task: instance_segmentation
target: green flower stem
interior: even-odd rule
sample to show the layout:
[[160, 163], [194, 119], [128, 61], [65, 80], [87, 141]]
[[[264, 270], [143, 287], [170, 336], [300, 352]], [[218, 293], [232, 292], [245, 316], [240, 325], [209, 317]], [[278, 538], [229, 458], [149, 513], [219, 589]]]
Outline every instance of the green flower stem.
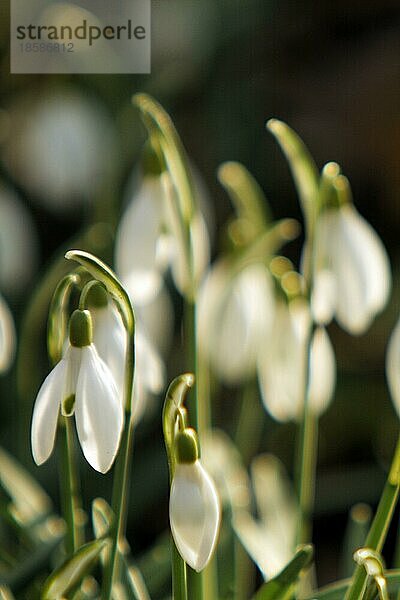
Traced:
[[[188, 300], [185, 300], [184, 315], [184, 344], [186, 348], [187, 366], [188, 370], [194, 373], [196, 378], [198, 373], [196, 333], [196, 305]], [[202, 428], [204, 425], [203, 413], [198, 401], [198, 385], [189, 393], [186, 404], [189, 416], [189, 422], [197, 432], [201, 443], [204, 432]], [[203, 574], [196, 572], [186, 565], [188, 594], [190, 600], [203, 600]]]
[[66, 552], [68, 556], [73, 554], [84, 542], [84, 537], [81, 522], [80, 514], [81, 510], [80, 487], [78, 473], [76, 466], [75, 440], [71, 417], [61, 417], [61, 447], [62, 465], [60, 475], [61, 499], [64, 518], [67, 524], [66, 543]]
[[238, 417], [236, 421], [235, 445], [239, 450], [243, 460], [244, 464], [248, 464], [251, 458], [257, 454], [262, 436], [265, 422], [263, 409], [259, 397], [257, 383], [254, 379], [244, 385], [240, 394], [239, 403], [240, 405]]
[[134, 365], [134, 333], [130, 331], [128, 339], [125, 372], [125, 422], [119, 452], [116, 460], [113, 485], [112, 498], [112, 508], [114, 515], [114, 520], [111, 528], [110, 535], [112, 542], [110, 557], [105, 569], [102, 596], [102, 600], [111, 600], [113, 582], [117, 568], [118, 550], [118, 544], [124, 537], [125, 533], [127, 513], [130, 475], [132, 458], [133, 436], [132, 401], [131, 400], [133, 387]]
[[187, 587], [187, 568], [186, 564], [181, 557], [177, 549], [173, 540], [171, 540], [172, 566], [172, 576], [173, 596], [173, 600], [188, 600]]
[[318, 419], [311, 412], [309, 408], [309, 393], [308, 395], [310, 372], [311, 348], [311, 343], [314, 330], [312, 326], [307, 344], [307, 359], [305, 379], [305, 388], [302, 421], [300, 425], [297, 455], [298, 459], [296, 473], [299, 508], [299, 514], [296, 541], [296, 545], [307, 543], [311, 541], [312, 535], [312, 516], [314, 504], [315, 482], [317, 453], [318, 429]]
[[183, 333], [184, 337], [183, 343], [186, 360], [185, 369], [195, 375], [196, 385], [188, 394], [186, 404], [189, 416], [189, 423], [197, 432], [200, 439], [203, 432], [199, 427], [199, 410], [197, 388], [198, 390], [197, 379], [198, 370], [197, 359], [196, 330], [196, 311], [195, 304], [189, 301], [185, 300], [184, 309], [184, 329]]
[[195, 571], [190, 567], [186, 564], [187, 574], [187, 578], [188, 598], [191, 600], [203, 600], [204, 594], [203, 573], [199, 573]]
[[[366, 540], [365, 546], [379, 553], [381, 552], [395, 508], [399, 496], [400, 482], [399, 468], [400, 462], [400, 437], [399, 437], [388, 478], [386, 483], [373, 521]], [[368, 576], [363, 565], [358, 565], [354, 573], [351, 584], [345, 596], [345, 600], [361, 600], [365, 591]]]

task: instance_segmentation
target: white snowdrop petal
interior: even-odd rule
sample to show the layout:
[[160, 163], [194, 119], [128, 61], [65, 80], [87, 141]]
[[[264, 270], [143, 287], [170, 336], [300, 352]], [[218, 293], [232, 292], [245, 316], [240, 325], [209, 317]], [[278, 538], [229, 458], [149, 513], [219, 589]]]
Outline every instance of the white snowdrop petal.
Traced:
[[386, 371], [387, 379], [392, 400], [395, 410], [400, 418], [400, 319], [394, 329], [389, 340], [386, 357]]
[[158, 291], [160, 283], [160, 249], [158, 241], [162, 226], [162, 214], [164, 199], [164, 190], [159, 176], [146, 176], [142, 181], [140, 186], [122, 217], [117, 233], [115, 255], [116, 269], [123, 281], [129, 279], [131, 296], [135, 301], [144, 302], [151, 299]]
[[319, 416], [327, 409], [333, 397], [336, 380], [336, 364], [334, 351], [328, 335], [324, 327], [318, 327], [315, 332], [311, 344], [310, 378], [309, 397], [309, 403], [311, 411], [316, 415]]
[[171, 530], [178, 550], [184, 560], [195, 570], [199, 572], [206, 566], [210, 559], [216, 544], [220, 522], [220, 507], [214, 484], [200, 463], [198, 460], [192, 464], [177, 464], [171, 488], [169, 510]]
[[65, 387], [66, 375], [68, 363], [65, 358], [58, 363], [45, 379], [39, 391], [35, 402], [31, 428], [31, 437], [32, 453], [36, 464], [40, 465], [48, 459], [53, 449], [57, 425], [57, 421], [60, 408], [60, 404], [63, 397]]
[[4, 298], [0, 294], [0, 373], [4, 373], [10, 366], [13, 360], [15, 354], [16, 340], [16, 333], [13, 318], [10, 310]]
[[82, 348], [82, 357], [76, 390], [75, 413], [76, 423], [79, 440], [85, 457], [91, 466], [98, 471], [104, 473], [109, 470], [117, 454], [123, 425], [124, 416], [122, 403], [119, 398], [119, 394], [111, 372], [107, 366], [100, 358], [93, 344]]
[[327, 269], [322, 269], [316, 272], [314, 278], [314, 283], [311, 300], [311, 309], [316, 323], [325, 325], [329, 323], [334, 316], [336, 300], [336, 283], [332, 272]]
[[120, 394], [121, 401], [123, 398], [123, 393], [127, 339], [127, 335], [118, 311], [113, 304], [109, 303], [106, 307], [91, 309], [93, 324], [93, 342], [99, 355], [107, 365], [111, 371]]
[[301, 323], [295, 324], [297, 310], [290, 312], [286, 304], [280, 303], [277, 308], [274, 324], [271, 333], [270, 342], [265, 344], [261, 350], [258, 361], [258, 379], [263, 402], [266, 409], [275, 419], [282, 422], [299, 418], [301, 413], [304, 385], [305, 363], [304, 328], [304, 317], [301, 311], [297, 312]]
[[265, 339], [270, 329], [275, 309], [271, 283], [266, 269], [261, 265], [251, 265], [242, 271], [232, 279], [228, 265], [221, 261], [211, 272], [202, 286], [199, 301], [199, 334], [201, 349], [209, 359], [213, 370], [227, 383], [233, 384], [249, 377], [255, 372], [258, 352], [261, 343], [265, 343]]
[[391, 278], [390, 265], [387, 253], [381, 240], [375, 231], [371, 226], [356, 210], [352, 205], [342, 207], [342, 220], [349, 230], [349, 236], [353, 241], [362, 257], [364, 275], [366, 286], [367, 303], [370, 310], [375, 313], [380, 311], [385, 305], [389, 297], [391, 285]]
[[[353, 205], [348, 204], [336, 209], [326, 209], [318, 219], [316, 231], [316, 246], [314, 274], [315, 285], [313, 301], [313, 307], [317, 322], [323, 324], [328, 322], [329, 312], [333, 307], [339, 324], [351, 334], [360, 334], [365, 332], [378, 312], [382, 310], [386, 303], [390, 292], [391, 282], [390, 265], [386, 251], [380, 239], [372, 227], [356, 210]], [[334, 281], [333, 290], [321, 289], [321, 278], [326, 280], [325, 271], [329, 271]]]

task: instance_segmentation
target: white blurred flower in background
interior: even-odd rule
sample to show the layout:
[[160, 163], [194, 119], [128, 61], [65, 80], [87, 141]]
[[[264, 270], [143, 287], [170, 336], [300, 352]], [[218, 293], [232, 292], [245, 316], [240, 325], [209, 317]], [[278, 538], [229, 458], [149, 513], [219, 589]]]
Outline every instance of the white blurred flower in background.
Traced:
[[[169, 175], [165, 172], [161, 174], [144, 175], [137, 188], [121, 219], [116, 238], [115, 261], [117, 272], [131, 294], [131, 299], [135, 307], [148, 304], [156, 297], [163, 285], [165, 271], [171, 266], [174, 282], [181, 293], [185, 285], [182, 261], [184, 253], [179, 225], [174, 209], [174, 189]], [[199, 208], [196, 208], [190, 226], [193, 249], [193, 265], [195, 280], [199, 282], [209, 261], [209, 240], [207, 227]]]
[[72, 210], [76, 205], [93, 198], [100, 189], [112, 167], [115, 153], [115, 136], [112, 123], [101, 105], [92, 98], [70, 87], [44, 93], [39, 96], [25, 96], [21, 99], [15, 100], [9, 112], [9, 133], [4, 142], [3, 154], [7, 167], [13, 175], [35, 199], [38, 203], [55, 212]]
[[267, 343], [275, 312], [275, 303], [273, 285], [268, 270], [263, 264], [257, 263], [251, 264], [234, 274], [227, 261], [219, 261], [210, 271], [201, 288], [198, 309], [198, 330], [200, 351], [206, 356], [212, 369], [226, 383], [234, 384], [249, 378], [256, 373], [257, 359], [261, 346]]
[[375, 231], [356, 209], [351, 201], [349, 181], [341, 175], [335, 178], [335, 185], [341, 200], [338, 206], [323, 208], [317, 221], [315, 238], [314, 275], [315, 283], [312, 304], [317, 322], [327, 324], [334, 315], [340, 326], [353, 335], [362, 334], [368, 329], [376, 315], [383, 310], [389, 297], [391, 286], [390, 262], [382, 242]]
[[288, 479], [282, 464], [275, 456], [265, 454], [257, 456], [253, 461], [251, 467], [251, 474], [258, 515], [257, 519], [247, 510], [240, 510], [234, 511], [233, 520], [233, 528], [241, 542], [262, 573], [265, 580], [272, 578], [280, 572], [292, 558], [295, 545], [297, 514], [297, 508]]
[[[278, 421], [297, 420], [301, 419], [303, 409], [307, 354], [307, 343], [311, 322], [311, 318], [307, 304], [304, 300], [299, 299], [289, 302], [278, 300], [276, 314], [271, 334], [259, 353], [258, 360], [258, 372], [260, 389], [264, 405], [267, 411]], [[336, 363], [333, 349], [326, 330], [322, 327], [317, 327], [311, 341], [310, 357], [309, 404], [310, 410], [315, 416], [319, 416], [326, 410], [333, 396], [336, 380]]]

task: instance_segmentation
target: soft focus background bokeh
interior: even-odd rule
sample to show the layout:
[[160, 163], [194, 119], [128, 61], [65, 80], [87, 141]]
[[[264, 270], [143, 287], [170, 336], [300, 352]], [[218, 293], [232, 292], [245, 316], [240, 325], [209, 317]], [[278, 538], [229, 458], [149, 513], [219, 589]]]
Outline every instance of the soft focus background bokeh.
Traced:
[[[315, 527], [317, 570], [321, 584], [337, 576], [337, 557], [350, 506], [359, 501], [377, 504], [399, 424], [389, 399], [384, 376], [385, 346], [399, 313], [400, 137], [400, 6], [396, 0], [353, 2], [292, 2], [285, 0], [152, 0], [152, 74], [148, 76], [42, 75], [9, 75], [9, 17], [7, 3], [1, 1], [0, 124], [0, 289], [14, 313], [20, 342], [16, 364], [0, 382], [0, 444], [13, 451], [59, 502], [54, 457], [41, 469], [34, 467], [29, 448], [29, 425], [35, 393], [48, 368], [45, 346], [45, 323], [49, 297], [34, 291], [42, 277], [48, 277], [51, 290], [61, 272], [48, 271], [55, 257], [71, 246], [87, 247], [111, 263], [115, 228], [129, 195], [129, 189], [145, 134], [130, 100], [133, 93], [143, 90], [158, 99], [172, 116], [186, 148], [209, 193], [214, 222], [213, 256], [222, 247], [221, 228], [231, 213], [230, 201], [216, 180], [216, 169], [225, 159], [242, 161], [263, 186], [275, 216], [301, 217], [288, 167], [277, 145], [265, 129], [265, 121], [273, 116], [284, 120], [301, 135], [319, 166], [336, 159], [351, 182], [356, 206], [380, 234], [389, 252], [395, 284], [390, 304], [365, 335], [356, 339], [332, 324], [329, 329], [338, 360], [337, 397], [321, 420]], [[160, 400], [137, 430], [128, 541], [137, 555], [145, 551], [167, 527], [167, 472], [161, 433]], [[274, 452], [292, 469], [294, 426], [277, 424], [265, 415], [260, 449]], [[212, 401], [215, 421], [229, 432], [238, 414], [236, 392], [227, 388]], [[107, 494], [111, 478], [99, 476], [82, 462], [85, 499], [88, 503], [95, 489]], [[169, 353], [168, 380], [183, 370], [185, 362], [179, 354], [180, 332], [176, 326], [174, 350]], [[289, 245], [285, 251], [297, 264], [302, 241]], [[182, 302], [175, 291], [173, 298], [179, 316]], [[254, 418], [264, 414], [261, 407]]]

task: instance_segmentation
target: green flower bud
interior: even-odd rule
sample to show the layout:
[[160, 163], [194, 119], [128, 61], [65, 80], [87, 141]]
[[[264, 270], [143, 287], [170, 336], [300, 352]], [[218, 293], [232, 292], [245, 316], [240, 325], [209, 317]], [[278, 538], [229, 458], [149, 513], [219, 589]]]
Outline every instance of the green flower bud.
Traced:
[[72, 314], [69, 323], [69, 337], [71, 345], [79, 348], [90, 345], [93, 339], [92, 320], [89, 310], [75, 310]]

